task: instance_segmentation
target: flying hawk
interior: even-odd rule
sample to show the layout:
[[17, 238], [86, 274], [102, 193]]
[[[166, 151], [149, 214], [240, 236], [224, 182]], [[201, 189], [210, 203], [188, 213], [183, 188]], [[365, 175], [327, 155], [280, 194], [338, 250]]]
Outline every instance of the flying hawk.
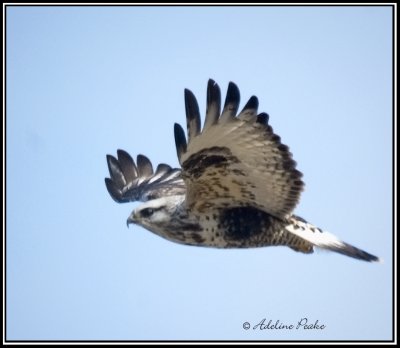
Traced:
[[154, 173], [151, 161], [143, 155], [138, 155], [136, 163], [128, 153], [122, 150], [117, 150], [117, 158], [107, 155], [110, 178], [105, 178], [105, 184], [112, 198], [119, 203], [138, 201], [146, 202], [132, 212], [126, 224], [137, 224], [170, 241], [190, 245], [224, 248], [246, 248], [270, 246], [287, 246], [296, 251], [311, 254], [316, 247], [333, 251], [358, 259], [368, 261], [379, 261], [379, 258], [342, 241], [332, 234], [324, 231], [292, 213], [299, 200], [304, 184], [288, 146], [284, 145], [268, 123], [269, 117], [266, 113], [257, 114], [258, 100], [256, 96], [251, 97], [241, 112], [237, 115], [240, 97], [238, 87], [230, 81], [222, 113], [220, 88], [213, 80], [209, 80], [207, 92], [207, 107], [204, 125], [202, 129], [198, 104], [194, 95], [190, 90], [184, 89], [188, 142], [182, 127], [175, 123], [174, 130], [177, 153], [181, 168], [172, 168], [166, 164], [159, 164]]

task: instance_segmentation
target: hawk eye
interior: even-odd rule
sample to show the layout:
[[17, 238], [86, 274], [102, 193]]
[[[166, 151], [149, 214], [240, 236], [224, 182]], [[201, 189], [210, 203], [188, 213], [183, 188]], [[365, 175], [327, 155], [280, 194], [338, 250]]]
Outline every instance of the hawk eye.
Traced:
[[141, 211], [141, 216], [146, 218], [151, 216], [154, 212], [154, 209], [150, 208], [146, 208]]

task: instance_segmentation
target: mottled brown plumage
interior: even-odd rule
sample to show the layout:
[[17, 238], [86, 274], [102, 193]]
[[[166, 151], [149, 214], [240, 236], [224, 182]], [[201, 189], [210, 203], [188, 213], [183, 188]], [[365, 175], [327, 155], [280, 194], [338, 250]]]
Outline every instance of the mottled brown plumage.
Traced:
[[240, 96], [239, 90], [233, 82], [229, 83], [226, 99], [221, 113], [221, 92], [214, 80], [209, 80], [207, 91], [207, 109], [204, 125], [202, 129], [199, 107], [193, 93], [185, 88], [185, 104], [188, 141], [182, 127], [175, 123], [174, 130], [177, 154], [182, 169], [174, 169], [165, 164], [160, 164], [154, 173], [151, 162], [144, 155], [138, 155], [136, 163], [125, 151], [117, 150], [118, 158], [107, 155], [110, 178], [106, 178], [106, 185], [110, 194], [116, 202], [145, 201], [129, 217], [127, 223], [136, 223], [164, 238], [178, 243], [221, 248], [243, 248], [284, 245], [303, 253], [312, 253], [315, 246], [367, 261], [379, 261], [377, 257], [341, 241], [337, 237], [314, 226], [292, 213], [299, 200], [304, 184], [287, 145], [282, 144], [280, 137], [274, 133], [266, 113], [258, 113], [258, 99], [253, 95], [238, 115]]

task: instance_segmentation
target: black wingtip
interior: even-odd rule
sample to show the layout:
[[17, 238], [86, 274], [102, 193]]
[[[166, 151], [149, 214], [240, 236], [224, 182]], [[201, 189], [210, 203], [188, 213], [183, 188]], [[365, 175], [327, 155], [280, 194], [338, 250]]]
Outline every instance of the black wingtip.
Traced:
[[161, 174], [165, 174], [170, 172], [172, 168], [168, 165], [164, 163], [159, 163], [155, 171], [155, 174], [159, 175]]
[[117, 160], [114, 156], [107, 154], [106, 157], [106, 159], [110, 175], [112, 175], [112, 166], [113, 162], [117, 162]]
[[252, 96], [247, 102], [239, 114], [238, 117], [245, 120], [252, 120], [256, 119], [257, 121], [257, 112], [259, 104], [258, 99], [256, 96]]
[[240, 99], [240, 93], [239, 89], [235, 83], [231, 82], [229, 82], [226, 98], [224, 108], [230, 104], [235, 104], [239, 105]]
[[125, 160], [130, 162], [134, 162], [133, 159], [130, 154], [125, 151], [126, 150], [118, 149], [117, 152], [118, 160]]
[[220, 115], [221, 103], [221, 92], [219, 87], [217, 83], [213, 80], [209, 78], [207, 89], [207, 104], [206, 115], [204, 125], [204, 130], [217, 123]]
[[251, 96], [251, 97], [246, 104], [243, 109], [243, 111], [247, 110], [248, 109], [255, 110], [255, 112], [257, 111], [259, 104], [258, 98], [255, 96]]
[[126, 183], [125, 177], [122, 169], [119, 162], [115, 157], [111, 155], [107, 155], [106, 157], [107, 159], [107, 163], [111, 179], [115, 182], [116, 185], [120, 186], [124, 186]]
[[[219, 108], [220, 108], [221, 99], [221, 95], [219, 86], [218, 85], [214, 80], [210, 79], [209, 79], [207, 87], [207, 107], [208, 109], [210, 105], [215, 103], [218, 104]], [[218, 112], [219, 114], [219, 109]]]
[[137, 167], [132, 157], [126, 151], [119, 149], [117, 151], [118, 162], [127, 182], [131, 182], [132, 181], [137, 177], [138, 173]]
[[174, 123], [174, 133], [176, 148], [179, 161], [181, 160], [181, 156], [186, 152], [187, 148], [187, 143], [185, 134], [183, 129], [178, 123]]
[[107, 190], [114, 201], [118, 203], [121, 203], [125, 201], [122, 196], [122, 194], [121, 192], [113, 181], [109, 178], [105, 178], [105, 183]]
[[185, 102], [185, 107], [187, 123], [188, 136], [189, 140], [193, 137], [199, 134], [201, 129], [200, 113], [198, 104], [196, 98], [190, 90], [186, 89], [184, 90]]
[[270, 116], [266, 113], [259, 113], [261, 114], [257, 115], [257, 119], [256, 122], [264, 125], [268, 125], [269, 117]]
[[140, 177], [148, 177], [152, 175], [153, 175], [153, 167], [151, 161], [145, 156], [141, 154], [140, 153], [137, 157], [137, 166], [138, 172]]
[[232, 82], [229, 82], [227, 93], [224, 106], [223, 111], [221, 115], [220, 120], [224, 121], [229, 119], [235, 117], [237, 113], [240, 101], [240, 93], [238, 88], [236, 84]]

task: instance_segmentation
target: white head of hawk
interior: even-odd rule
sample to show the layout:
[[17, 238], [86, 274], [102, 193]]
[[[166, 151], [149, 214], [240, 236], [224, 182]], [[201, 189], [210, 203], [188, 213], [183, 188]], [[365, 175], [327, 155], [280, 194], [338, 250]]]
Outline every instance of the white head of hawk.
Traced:
[[268, 123], [269, 116], [265, 113], [257, 114], [258, 99], [253, 95], [237, 116], [240, 96], [238, 87], [230, 81], [222, 113], [220, 88], [213, 80], [209, 80], [207, 92], [207, 107], [204, 125], [201, 130], [200, 113], [196, 98], [191, 91], [185, 89], [185, 100], [188, 142], [181, 126], [176, 123], [174, 128], [176, 148], [181, 170], [165, 164], [159, 164], [154, 172], [150, 159], [138, 154], [136, 163], [128, 153], [122, 150], [117, 150], [117, 158], [108, 154], [107, 159], [110, 177], [105, 179], [106, 186], [112, 198], [119, 203], [135, 201], [145, 202], [132, 212], [126, 223], [138, 224], [158, 235], [174, 242], [191, 245], [221, 248], [246, 248], [282, 245], [303, 253], [312, 253], [315, 247], [331, 250], [358, 259], [368, 261], [379, 261], [379, 258], [342, 241], [333, 235], [318, 228], [292, 213], [299, 200], [304, 184], [288, 146], [284, 145]]

